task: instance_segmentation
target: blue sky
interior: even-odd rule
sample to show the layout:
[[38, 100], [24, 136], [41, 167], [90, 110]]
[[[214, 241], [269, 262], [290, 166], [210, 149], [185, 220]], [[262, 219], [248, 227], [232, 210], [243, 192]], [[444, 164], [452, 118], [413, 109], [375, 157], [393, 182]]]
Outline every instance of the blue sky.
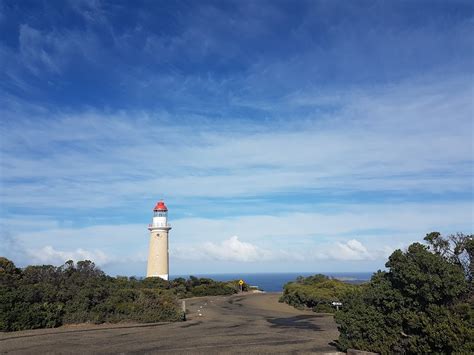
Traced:
[[170, 209], [171, 274], [231, 272], [335, 271], [372, 271], [382, 267], [391, 251], [422, 239], [429, 231], [473, 233], [473, 3], [468, 1], [171, 1], [0, 1], [0, 253], [22, 266], [33, 263], [60, 264], [68, 259], [92, 259], [110, 274], [141, 275], [145, 274], [151, 208], [162, 197]]

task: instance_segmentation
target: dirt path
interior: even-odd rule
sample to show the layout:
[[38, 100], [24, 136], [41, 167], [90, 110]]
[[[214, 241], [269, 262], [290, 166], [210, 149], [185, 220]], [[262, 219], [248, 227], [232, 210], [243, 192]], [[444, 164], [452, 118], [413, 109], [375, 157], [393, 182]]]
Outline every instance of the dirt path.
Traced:
[[204, 297], [187, 300], [188, 320], [184, 322], [174, 323], [102, 325], [98, 326], [86, 325], [7, 333], [0, 333], [0, 353], [28, 353], [32, 354], [53, 353], [215, 353], [221, 352], [244, 353], [286, 353], [291, 352], [314, 353], [333, 353], [337, 351], [330, 343], [336, 339], [339, 333], [331, 316], [321, 315], [308, 311], [299, 311], [285, 304], [278, 303], [278, 294], [265, 293], [241, 296], [237, 295], [226, 297]]

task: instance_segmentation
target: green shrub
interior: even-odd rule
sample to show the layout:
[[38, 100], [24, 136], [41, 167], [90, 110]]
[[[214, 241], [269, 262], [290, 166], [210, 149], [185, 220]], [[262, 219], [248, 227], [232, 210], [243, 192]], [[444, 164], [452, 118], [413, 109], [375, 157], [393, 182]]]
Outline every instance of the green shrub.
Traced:
[[171, 321], [181, 320], [183, 316], [175, 294], [168, 290], [169, 283], [160, 279], [147, 279], [140, 281], [123, 277], [113, 278], [107, 276], [90, 261], [81, 261], [75, 264], [70, 260], [59, 268], [50, 265], [36, 266], [29, 266], [22, 270], [16, 268], [12, 262], [4, 258], [0, 258], [0, 330], [8, 331], [39, 328], [56, 327], [62, 324], [88, 322], [96, 323], [126, 321], [124, 320], [144, 322]]
[[[10, 260], [0, 257], [0, 330], [9, 331], [39, 328], [56, 327], [64, 324], [88, 322], [95, 323], [129, 321], [145, 322], [178, 321], [184, 318], [178, 299], [187, 297], [217, 295], [229, 295], [239, 291], [238, 281], [220, 282], [210, 279], [191, 276], [188, 280], [180, 278], [168, 282], [159, 278], [148, 278], [141, 280], [121, 276], [114, 278], [107, 276], [90, 261], [82, 261], [75, 263], [69, 261], [60, 267], [48, 265], [38, 266], [29, 266], [22, 270], [16, 267]], [[244, 283], [244, 290], [248, 287]]]
[[284, 285], [283, 295], [280, 298], [280, 302], [285, 302], [299, 309], [310, 308], [316, 312], [330, 313], [335, 311], [335, 308], [330, 304], [335, 301], [340, 301], [344, 294], [357, 287], [335, 279], [331, 279], [324, 275], [319, 274], [313, 276], [305, 277], [299, 276], [295, 282], [290, 282]]
[[230, 295], [236, 293], [235, 289], [228, 285], [223, 283], [218, 283], [220, 284], [201, 285], [197, 286], [192, 289], [192, 295], [195, 296], [222, 295]]
[[[429, 246], [414, 243], [405, 251], [397, 250], [390, 256], [386, 266], [390, 271], [375, 273], [370, 282], [354, 292], [347, 294], [343, 299], [344, 306], [336, 315], [340, 333], [338, 345], [341, 350], [352, 348], [385, 354], [396, 353], [416, 354], [421, 353], [474, 353], [474, 344], [473, 299], [470, 272], [466, 262], [460, 263], [452, 254], [444, 253], [439, 249], [431, 250]], [[428, 234], [426, 241], [435, 240], [438, 246], [449, 247], [449, 242], [443, 244], [438, 233], [433, 240], [433, 234]], [[458, 254], [464, 251], [457, 249]]]

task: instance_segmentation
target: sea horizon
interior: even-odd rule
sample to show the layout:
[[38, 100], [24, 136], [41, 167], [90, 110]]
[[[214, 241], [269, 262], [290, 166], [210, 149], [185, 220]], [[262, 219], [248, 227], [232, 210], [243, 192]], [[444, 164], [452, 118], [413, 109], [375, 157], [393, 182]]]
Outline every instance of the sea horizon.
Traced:
[[172, 280], [180, 277], [187, 278], [191, 276], [202, 278], [209, 278], [218, 281], [226, 281], [242, 279], [248, 284], [252, 286], [256, 286], [261, 290], [271, 292], [279, 292], [283, 290], [283, 286], [288, 282], [294, 281], [299, 276], [307, 277], [318, 274], [322, 274], [332, 278], [338, 279], [345, 282], [352, 283], [361, 283], [370, 280], [375, 271], [365, 272], [266, 272], [244, 273], [200, 273], [182, 274], [170, 275], [169, 279]]

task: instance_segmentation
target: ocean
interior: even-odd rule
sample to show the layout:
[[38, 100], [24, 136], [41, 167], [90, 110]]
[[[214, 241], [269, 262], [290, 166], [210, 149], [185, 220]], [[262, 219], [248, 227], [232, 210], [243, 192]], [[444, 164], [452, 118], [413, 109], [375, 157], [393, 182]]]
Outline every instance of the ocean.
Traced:
[[[301, 272], [303, 273], [243, 273], [239, 274], [235, 273], [219, 274], [193, 274], [193, 276], [213, 279], [219, 281], [239, 280], [240, 279], [244, 280], [247, 284], [254, 286], [258, 286], [259, 289], [269, 292], [277, 292], [282, 291], [285, 283], [295, 280], [298, 276], [308, 276], [315, 275], [315, 273]], [[361, 283], [369, 280], [373, 273], [371, 272], [342, 272], [338, 273], [321, 273], [327, 276], [351, 283]], [[170, 279], [181, 277], [187, 278], [191, 275], [170, 275]]]

